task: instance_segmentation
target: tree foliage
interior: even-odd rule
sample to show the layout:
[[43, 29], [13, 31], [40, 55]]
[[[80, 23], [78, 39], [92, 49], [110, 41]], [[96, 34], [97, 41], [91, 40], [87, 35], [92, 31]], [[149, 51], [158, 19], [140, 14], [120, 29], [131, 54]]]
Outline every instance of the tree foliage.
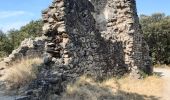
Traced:
[[150, 50], [152, 58], [154, 64], [170, 64], [170, 16], [165, 16], [165, 14], [161, 13], [155, 13], [150, 16], [142, 15], [140, 17], [140, 21], [144, 35], [145, 39], [147, 42], [150, 48]]
[[43, 35], [41, 34], [42, 32], [41, 33], [42, 25], [42, 21], [40, 20], [36, 20], [38, 21], [32, 21], [26, 25], [21, 27], [19, 30], [13, 29], [10, 30], [6, 33], [4, 33], [1, 29], [0, 32], [0, 57], [8, 55], [12, 52], [12, 50], [17, 48], [20, 44], [22, 40], [23, 41], [26, 38], [32, 38]]
[[5, 33], [0, 30], [0, 57], [6, 56], [8, 54], [12, 51], [12, 45], [9, 40], [9, 39]]

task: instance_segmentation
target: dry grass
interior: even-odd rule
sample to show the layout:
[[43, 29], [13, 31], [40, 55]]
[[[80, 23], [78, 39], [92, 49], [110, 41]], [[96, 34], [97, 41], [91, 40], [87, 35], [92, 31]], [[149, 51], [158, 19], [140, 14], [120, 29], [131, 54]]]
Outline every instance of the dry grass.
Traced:
[[42, 60], [39, 58], [35, 58], [31, 59], [24, 59], [18, 63], [14, 64], [8, 68], [6, 69], [5, 70], [5, 74], [2, 78], [2, 80], [6, 82], [8, 84], [6, 84], [9, 89], [14, 89], [19, 87], [20, 86], [24, 85], [26, 83], [30, 82], [31, 80], [36, 78], [36, 75], [38, 71], [38, 67], [37, 67], [41, 62], [42, 64]]
[[[142, 100], [160, 100], [155, 98], [161, 97], [162, 94], [161, 94], [163, 90], [163, 80], [160, 78], [156, 76], [151, 76], [149, 77], [145, 78], [147, 79], [140, 80], [136, 80], [128, 78], [122, 79], [119, 80], [120, 87], [120, 91], [123, 91], [129, 94], [133, 93], [136, 94], [143, 96], [145, 97], [143, 97], [144, 99]], [[129, 100], [131, 100], [130, 98], [134, 98], [136, 98], [133, 100], [138, 100], [138, 99], [140, 100], [138, 96], [135, 95], [135, 96], [132, 95], [132, 97], [131, 96], [131, 95], [125, 95], [125, 96], [129, 97]]]
[[118, 79], [114, 79], [114, 78], [107, 80], [103, 82], [95, 82], [93, 79], [82, 76], [78, 81], [73, 84], [68, 85], [67, 90], [67, 92], [63, 95], [62, 100], [160, 100], [161, 94], [162, 89], [163, 85], [162, 79], [156, 76], [152, 76], [145, 78], [147, 79], [139, 80], [131, 79], [127, 77], [126, 78]]

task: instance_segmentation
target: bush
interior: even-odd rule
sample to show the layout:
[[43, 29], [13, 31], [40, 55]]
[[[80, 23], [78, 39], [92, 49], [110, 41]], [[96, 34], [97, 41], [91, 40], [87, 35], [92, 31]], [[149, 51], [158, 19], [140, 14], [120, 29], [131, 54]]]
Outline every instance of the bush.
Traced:
[[144, 35], [144, 37], [148, 44], [150, 48], [150, 53], [152, 57], [153, 64], [170, 64], [170, 16], [165, 16], [165, 14], [160, 13], [156, 13], [150, 16], [145, 15], [141, 15], [140, 20], [140, 21]]

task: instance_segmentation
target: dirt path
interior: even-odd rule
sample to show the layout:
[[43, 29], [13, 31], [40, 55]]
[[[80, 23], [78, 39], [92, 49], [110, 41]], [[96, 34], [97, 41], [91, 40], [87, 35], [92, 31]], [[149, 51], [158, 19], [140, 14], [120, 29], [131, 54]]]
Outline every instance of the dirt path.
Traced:
[[161, 75], [161, 79], [162, 77], [165, 83], [164, 84], [163, 90], [164, 88], [163, 95], [162, 99], [163, 98], [162, 100], [170, 100], [170, 69], [164, 68], [155, 68], [154, 70], [155, 72], [160, 74]]

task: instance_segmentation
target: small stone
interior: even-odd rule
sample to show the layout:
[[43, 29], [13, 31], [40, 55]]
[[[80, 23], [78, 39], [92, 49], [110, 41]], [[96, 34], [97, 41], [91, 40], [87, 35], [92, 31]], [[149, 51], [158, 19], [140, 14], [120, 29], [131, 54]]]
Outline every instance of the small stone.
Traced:
[[57, 59], [55, 63], [56, 65], [61, 64], [62, 64], [63, 60], [61, 59]]
[[45, 56], [44, 59], [44, 64], [48, 64], [52, 61], [52, 57], [48, 55], [49, 56]]
[[25, 94], [28, 95], [32, 95], [33, 94], [33, 90], [28, 90], [28, 92], [27, 90]]
[[68, 38], [69, 37], [68, 34], [64, 33], [62, 35], [63, 38]]
[[58, 61], [57, 60], [57, 59], [53, 57], [52, 60], [54, 62]]
[[48, 41], [52, 41], [53, 37], [46, 37], [46, 39], [44, 40]]
[[64, 58], [69, 58], [69, 56], [70, 55], [66, 54], [65, 53]]
[[55, 47], [55, 44], [53, 43], [48, 43], [47, 46], [51, 47]]
[[44, 31], [51, 29], [50, 28], [50, 24], [44, 24], [43, 28], [41, 29]]
[[64, 2], [59, 2], [61, 3], [57, 3], [57, 6], [61, 8], [62, 7], [64, 6]]
[[70, 60], [70, 58], [64, 58], [64, 63], [65, 65], [69, 64]]
[[57, 30], [59, 33], [63, 33], [66, 32], [66, 29], [64, 25], [63, 26], [59, 26]]
[[68, 43], [69, 39], [67, 38], [63, 38], [63, 42], [64, 44]]
[[9, 58], [4, 58], [4, 62], [7, 63], [13, 60]]
[[53, 23], [54, 21], [54, 19], [53, 18], [49, 18], [48, 21], [49, 23]]
[[48, 14], [43, 14], [42, 16], [44, 24], [45, 23], [49, 22], [48, 21], [48, 17], [49, 18]]
[[48, 78], [47, 81], [51, 84], [56, 84], [60, 82], [62, 80], [58, 78]]
[[57, 12], [57, 10], [58, 9], [54, 8], [52, 9], [51, 9], [50, 13], [53, 14]]
[[91, 61], [93, 61], [93, 56], [89, 56], [88, 59]]
[[64, 54], [68, 54], [68, 51], [64, 50]]

